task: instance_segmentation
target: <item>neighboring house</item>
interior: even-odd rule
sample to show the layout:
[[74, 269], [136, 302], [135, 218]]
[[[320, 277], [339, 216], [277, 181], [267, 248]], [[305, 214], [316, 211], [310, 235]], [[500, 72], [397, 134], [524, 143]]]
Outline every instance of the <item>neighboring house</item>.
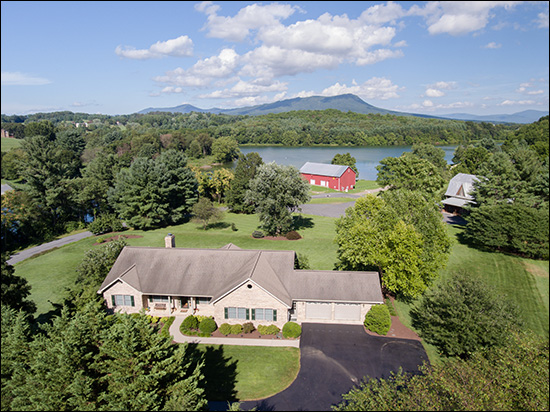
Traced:
[[356, 173], [348, 166], [306, 162], [300, 170], [303, 178], [313, 185], [321, 186], [340, 191], [346, 191], [353, 189], [356, 183]]
[[281, 328], [287, 321], [356, 324], [362, 324], [365, 315], [373, 305], [383, 303], [378, 272], [294, 270], [295, 251], [244, 250], [230, 244], [218, 249], [199, 249], [175, 248], [173, 235], [165, 237], [166, 248], [125, 246], [121, 253], [98, 291], [105, 299], [109, 309], [133, 314], [145, 308], [147, 314], [158, 316], [187, 316], [191, 314], [213, 316], [219, 326], [223, 323], [236, 324], [251, 321], [256, 327], [260, 324], [274, 324]]
[[446, 199], [442, 201], [445, 211], [450, 213], [463, 214], [464, 212], [463, 208], [468, 204], [475, 204], [474, 198], [471, 195], [474, 188], [473, 183], [480, 180], [477, 176], [469, 174], [459, 173], [450, 180], [446, 193], [445, 192]]
[[2, 195], [7, 192], [13, 190], [13, 188], [7, 184], [1, 184], [1, 193]]

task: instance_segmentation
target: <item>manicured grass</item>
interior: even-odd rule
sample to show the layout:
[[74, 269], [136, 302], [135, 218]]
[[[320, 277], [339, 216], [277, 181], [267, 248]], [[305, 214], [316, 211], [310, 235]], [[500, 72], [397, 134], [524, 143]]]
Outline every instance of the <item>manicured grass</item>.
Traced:
[[[251, 233], [258, 229], [259, 221], [257, 215], [243, 215], [226, 213], [222, 222], [205, 231], [197, 223], [188, 223], [150, 231], [128, 230], [122, 234], [143, 236], [144, 237], [127, 239], [128, 244], [134, 246], [145, 246], [164, 247], [164, 238], [168, 232], [176, 236], [176, 247], [213, 249], [232, 243], [243, 249], [254, 249], [293, 250], [308, 257], [312, 270], [332, 270], [336, 261], [337, 245], [333, 242], [335, 235], [334, 218], [302, 215], [302, 226], [297, 229], [303, 239], [291, 241], [283, 240], [253, 239]], [[57, 303], [61, 301], [65, 287], [70, 287], [76, 278], [76, 269], [82, 260], [86, 251], [99, 246], [94, 244], [98, 238], [94, 237], [82, 240], [25, 260], [15, 265], [15, 274], [26, 278], [32, 288], [30, 297], [38, 306], [37, 316], [53, 309], [48, 300]], [[235, 223], [237, 231], [231, 230], [231, 223]], [[103, 235], [99, 238], [108, 237], [108, 235]]]
[[[223, 348], [223, 355], [230, 364], [236, 361], [236, 371], [235, 388], [237, 392], [237, 397], [240, 401], [266, 398], [280, 392], [286, 388], [296, 379], [300, 366], [299, 360], [300, 353], [298, 348], [284, 347], [239, 346], [231, 345], [201, 345], [197, 346], [204, 351], [209, 346], [218, 349]], [[211, 371], [215, 373], [224, 373], [220, 371]]]
[[[381, 187], [375, 181], [367, 180], [356, 180], [356, 187], [352, 190], [351, 190], [346, 193], [352, 193], [352, 194], [361, 192], [367, 190], [371, 190], [376, 189]], [[336, 190], [319, 186], [310, 185], [310, 190], [311, 194], [330, 193], [342, 193]]]
[[[456, 240], [446, 268], [440, 272], [440, 276], [436, 282], [445, 282], [454, 271], [463, 269], [474, 275], [482, 277], [485, 281], [518, 305], [525, 327], [544, 337], [549, 337], [549, 281], [548, 274], [549, 262], [526, 259], [500, 253], [481, 251], [459, 242], [459, 236], [463, 228], [448, 225], [449, 232]], [[395, 304], [401, 321], [406, 325], [411, 327], [409, 312], [413, 305], [396, 299]], [[425, 343], [424, 344], [431, 362], [439, 360], [435, 348]]]
[[14, 148], [18, 148], [21, 144], [21, 140], [13, 138], [1, 137], [1, 151], [6, 152]]

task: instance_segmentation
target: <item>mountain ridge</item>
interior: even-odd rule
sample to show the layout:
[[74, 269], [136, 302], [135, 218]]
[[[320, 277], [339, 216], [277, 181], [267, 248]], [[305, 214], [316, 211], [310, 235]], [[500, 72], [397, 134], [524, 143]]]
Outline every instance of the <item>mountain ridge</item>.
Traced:
[[209, 109], [202, 109], [189, 104], [183, 104], [178, 106], [165, 108], [149, 108], [141, 110], [136, 114], [145, 114], [155, 112], [189, 113], [193, 112], [234, 115], [250, 115], [254, 116], [275, 113], [280, 113], [299, 110], [322, 110], [333, 109], [345, 112], [349, 111], [362, 114], [390, 114], [398, 116], [408, 116], [454, 120], [502, 123], [531, 123], [547, 115], [549, 111], [528, 110], [511, 114], [500, 114], [479, 116], [466, 113], [455, 113], [436, 116], [394, 111], [380, 108], [369, 104], [354, 94], [344, 94], [335, 96], [310, 96], [312, 97], [286, 99], [271, 103], [228, 109], [213, 108]]

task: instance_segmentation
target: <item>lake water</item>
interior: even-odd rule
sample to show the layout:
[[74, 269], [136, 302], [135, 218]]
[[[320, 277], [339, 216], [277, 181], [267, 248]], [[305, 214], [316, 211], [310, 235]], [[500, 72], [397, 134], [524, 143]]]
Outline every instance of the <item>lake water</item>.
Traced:
[[[359, 179], [368, 180], [376, 180], [378, 172], [376, 168], [381, 160], [387, 157], [399, 157], [405, 152], [412, 152], [412, 146], [368, 147], [292, 147], [270, 146], [248, 146], [239, 148], [244, 155], [253, 152], [257, 152], [266, 164], [273, 161], [278, 164], [287, 166], [291, 165], [299, 169], [307, 162], [325, 163], [330, 164], [334, 156], [339, 153], [341, 154], [350, 153], [356, 160], [356, 164], [359, 174]], [[438, 146], [445, 151], [445, 160], [450, 163], [457, 146]]]

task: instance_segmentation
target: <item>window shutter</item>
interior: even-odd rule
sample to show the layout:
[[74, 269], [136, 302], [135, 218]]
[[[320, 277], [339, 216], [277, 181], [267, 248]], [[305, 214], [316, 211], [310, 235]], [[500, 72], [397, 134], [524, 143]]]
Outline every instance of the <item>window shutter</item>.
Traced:
[[112, 297], [112, 306], [114, 307], [116, 306], [115, 299], [115, 295], [110, 296]]
[[132, 295], [130, 295], [131, 302], [131, 306], [134, 307], [135, 305], [134, 296]]
[[250, 319], [249, 312], [250, 311], [247, 307], [246, 312], [246, 320], [249, 320]]
[[228, 319], [228, 309], [226, 306], [224, 309], [224, 315], [225, 319]]
[[277, 310], [274, 309], [273, 312], [273, 321], [277, 321]]
[[251, 320], [255, 320], [255, 309], [251, 309]]

